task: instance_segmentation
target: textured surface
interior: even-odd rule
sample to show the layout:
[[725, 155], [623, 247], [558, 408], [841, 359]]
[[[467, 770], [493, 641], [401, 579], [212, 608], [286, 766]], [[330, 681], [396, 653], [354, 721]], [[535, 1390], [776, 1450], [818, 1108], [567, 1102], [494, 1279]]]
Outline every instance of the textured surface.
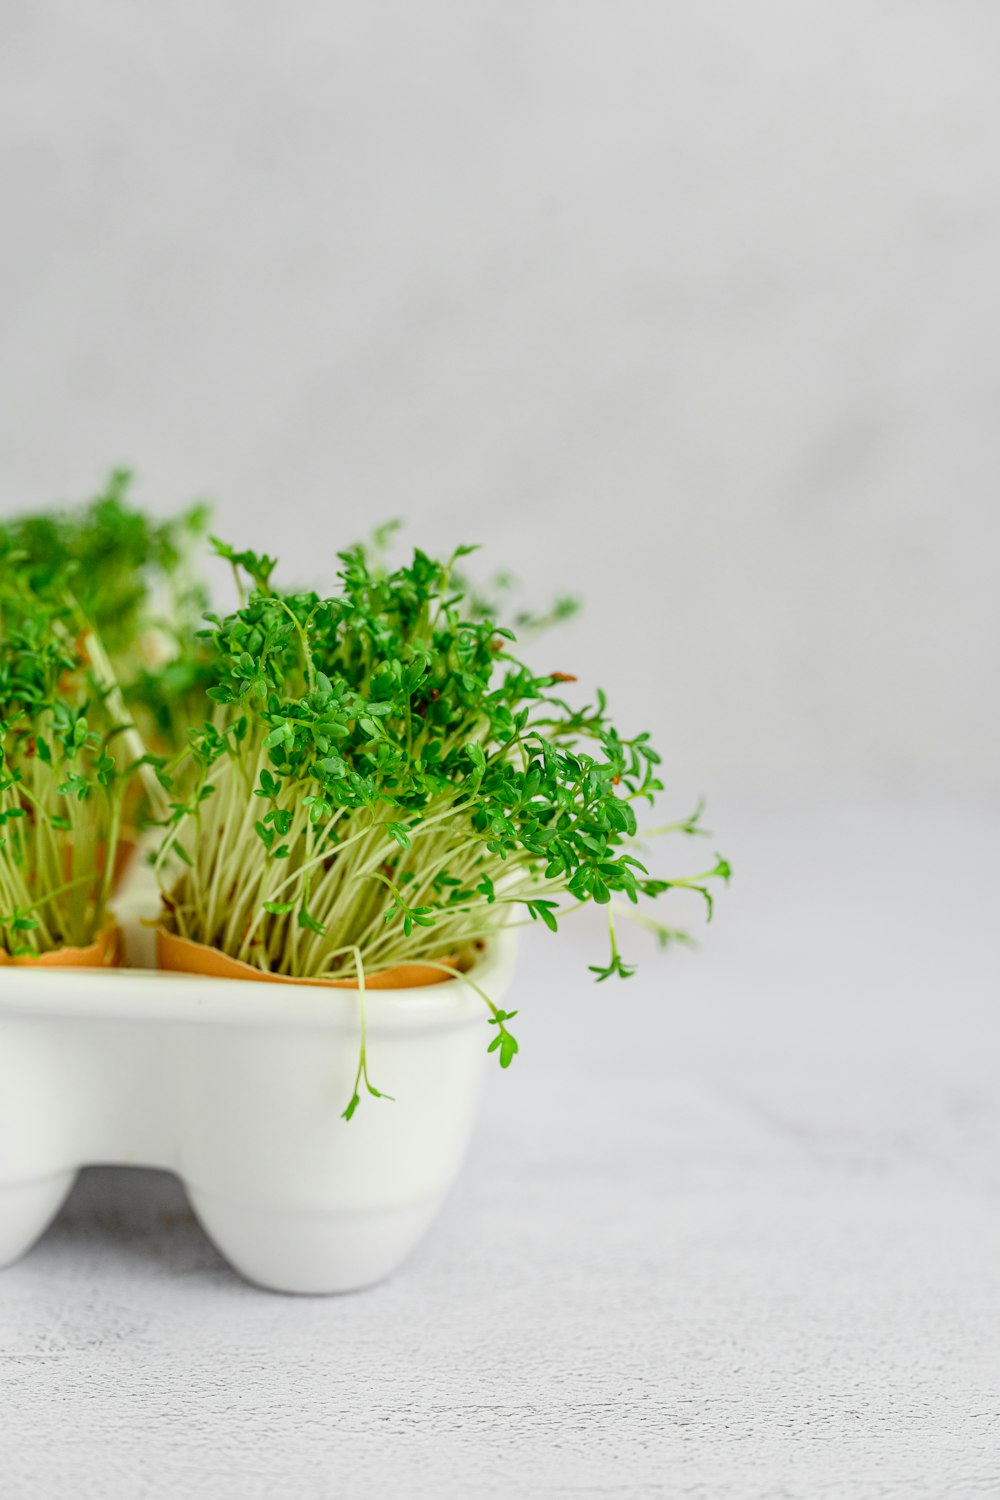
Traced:
[[406, 1270], [381, 1289], [341, 1300], [300, 1300], [264, 1295], [238, 1282], [202, 1237], [171, 1178], [138, 1172], [91, 1171], [37, 1250], [0, 1277], [0, 1470], [4, 1500], [319, 1497], [566, 1496], [781, 1497], [785, 1500], [954, 1500], [1000, 1495], [1000, 1111], [991, 853], [1000, 834], [1000, 809], [885, 805], [823, 811], [716, 809], [739, 875], [702, 955], [649, 960], [628, 987], [589, 989], [576, 945], [530, 944], [521, 967], [522, 1055], [508, 1077], [493, 1079], [471, 1163], [445, 1214]]

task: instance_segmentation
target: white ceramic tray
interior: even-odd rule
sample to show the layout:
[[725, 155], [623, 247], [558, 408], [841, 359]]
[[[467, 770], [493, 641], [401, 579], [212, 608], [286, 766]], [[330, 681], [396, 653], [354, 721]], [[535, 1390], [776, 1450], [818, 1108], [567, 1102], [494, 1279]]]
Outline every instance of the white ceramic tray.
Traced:
[[[369, 991], [366, 999], [369, 1075], [395, 1102], [365, 1097], [350, 1123], [340, 1117], [353, 1089], [360, 1032], [359, 993], [172, 974], [134, 967], [118, 971], [0, 969], [0, 1267], [18, 1258], [35, 1242], [57, 1211], [83, 1164], [124, 1163], [164, 1168], [178, 1174], [208, 1235], [236, 1269], [256, 1284], [280, 1291], [318, 1293], [353, 1290], [393, 1272], [422, 1236], [459, 1171], [471, 1134], [490, 1034], [487, 1008], [468, 984], [454, 980], [420, 989]], [[141, 879], [117, 906], [131, 963], [150, 963], [153, 938], [140, 921], [150, 899]], [[514, 937], [507, 933], [492, 945], [472, 976], [496, 1004], [500, 1004], [512, 976]]]

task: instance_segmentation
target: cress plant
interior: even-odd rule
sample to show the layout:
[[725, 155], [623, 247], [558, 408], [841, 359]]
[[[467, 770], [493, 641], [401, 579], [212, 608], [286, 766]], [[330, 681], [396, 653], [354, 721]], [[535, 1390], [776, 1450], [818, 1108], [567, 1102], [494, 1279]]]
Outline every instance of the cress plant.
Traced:
[[102, 643], [129, 710], [150, 742], [169, 752], [184, 747], [189, 726], [204, 719], [207, 653], [196, 635], [209, 599], [192, 566], [192, 552], [207, 528], [208, 508], [198, 504], [166, 520], [154, 520], [130, 502], [131, 473], [120, 469], [111, 474], [102, 493], [86, 505], [46, 510], [0, 522], [0, 540], [9, 554], [18, 554], [29, 585], [39, 593], [62, 597], [71, 592], [78, 611]]
[[126, 790], [143, 761], [143, 753], [101, 647], [71, 595], [53, 587], [34, 589], [24, 556], [0, 540], [0, 946], [11, 955], [40, 954], [66, 946], [83, 947], [95, 941], [105, 926], [119, 848]]
[[[711, 913], [709, 881], [728, 878], [729, 866], [719, 857], [700, 877], [654, 878], [636, 855], [636, 804], [651, 802], [662, 789], [656, 753], [645, 733], [625, 738], [610, 722], [602, 692], [591, 707], [573, 707], [562, 694], [565, 673], [535, 673], [512, 653], [513, 632], [467, 610], [453, 570], [470, 548], [460, 548], [444, 563], [416, 551], [410, 564], [387, 574], [359, 546], [341, 555], [340, 591], [332, 597], [274, 590], [274, 560], [215, 543], [241, 581], [241, 606], [227, 618], [210, 617], [213, 718], [192, 734], [189, 756], [195, 768], [185, 795], [177, 795], [157, 859], [169, 929], [268, 972], [302, 978], [357, 978], [362, 992], [362, 1043], [357, 1082], [345, 1116], [357, 1107], [362, 1080], [371, 1094], [364, 1048], [363, 976], [405, 962], [423, 962], [451, 974], [467, 965], [477, 946], [521, 915], [556, 931], [561, 916], [592, 901], [607, 910], [610, 947], [607, 963], [592, 967], [599, 980], [632, 974], [619, 949], [612, 897], [626, 910], [678, 886], [701, 892]], [[496, 1032], [489, 1047], [507, 1067], [518, 1049], [509, 1020], [484, 994]], [[700, 832], [697, 816], [659, 831]], [[664, 942], [679, 935], [644, 916]]]

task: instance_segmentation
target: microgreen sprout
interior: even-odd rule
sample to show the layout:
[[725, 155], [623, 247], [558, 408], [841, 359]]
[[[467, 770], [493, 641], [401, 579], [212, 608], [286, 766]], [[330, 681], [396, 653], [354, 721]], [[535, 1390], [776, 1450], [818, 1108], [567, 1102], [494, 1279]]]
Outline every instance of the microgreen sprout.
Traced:
[[0, 945], [11, 955], [40, 954], [66, 946], [85, 946], [95, 941], [105, 925], [120, 841], [124, 798], [132, 776], [145, 767], [143, 750], [123, 709], [116, 683], [99, 667], [107, 658], [81, 611], [57, 580], [33, 581], [24, 556], [0, 539]]
[[80, 614], [102, 645], [131, 715], [139, 723], [148, 741], [170, 752], [185, 746], [188, 724], [203, 719], [206, 653], [196, 634], [208, 602], [205, 588], [192, 567], [192, 552], [207, 527], [208, 508], [199, 503], [166, 520], [153, 520], [131, 502], [132, 475], [126, 470], [116, 470], [96, 499], [82, 506], [52, 509], [0, 522], [0, 540], [9, 555], [18, 554], [31, 588], [50, 596], [71, 593]]
[[[590, 902], [607, 908], [610, 962], [594, 967], [599, 979], [632, 974], [619, 950], [611, 897], [638, 913], [641, 900], [681, 887], [701, 893], [711, 914], [709, 883], [730, 875], [724, 860], [697, 877], [654, 878], [634, 851], [639, 832], [636, 809], [660, 793], [659, 756], [644, 733], [623, 737], [609, 719], [604, 695], [579, 708], [563, 695], [573, 673], [534, 671], [513, 654], [514, 634], [467, 605], [455, 572], [468, 547], [439, 562], [417, 549], [409, 563], [389, 572], [358, 546], [340, 555], [339, 591], [331, 597], [274, 589], [275, 560], [215, 543], [239, 580], [241, 606], [227, 617], [208, 616], [213, 715], [190, 735], [185, 792], [173, 801], [156, 861], [171, 929], [269, 973], [302, 978], [356, 978], [364, 1007], [364, 976], [405, 963], [428, 963], [448, 973], [466, 970], [480, 944], [519, 921], [539, 923], [555, 933], [566, 914]], [[505, 1013], [484, 997], [496, 1031], [489, 1048], [506, 1068], [518, 1050]], [[357, 1081], [346, 1115], [357, 1109], [362, 1083], [371, 1095], [363, 1035]], [[684, 834], [700, 833], [699, 813], [668, 829]]]

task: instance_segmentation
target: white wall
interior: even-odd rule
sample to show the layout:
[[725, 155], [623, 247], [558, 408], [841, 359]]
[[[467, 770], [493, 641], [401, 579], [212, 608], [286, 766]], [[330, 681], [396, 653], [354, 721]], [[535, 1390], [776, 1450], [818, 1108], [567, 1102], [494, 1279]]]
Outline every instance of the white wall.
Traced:
[[627, 724], [654, 727], [684, 788], [731, 778], [781, 782], [807, 773], [968, 789], [998, 786], [998, 300], [1000, 95], [995, 82], [1000, 10], [976, 0], [762, 0], [643, 0], [224, 3], [6, 0], [0, 40], [1, 228], [0, 503], [7, 508], [86, 493], [113, 462], [138, 466], [151, 504], [213, 494], [227, 535], [282, 552], [290, 574], [320, 573], [335, 547], [395, 513], [430, 547], [478, 539], [521, 574], [532, 598], [565, 587], [587, 595], [589, 612], [551, 643], [552, 665], [603, 681]]

